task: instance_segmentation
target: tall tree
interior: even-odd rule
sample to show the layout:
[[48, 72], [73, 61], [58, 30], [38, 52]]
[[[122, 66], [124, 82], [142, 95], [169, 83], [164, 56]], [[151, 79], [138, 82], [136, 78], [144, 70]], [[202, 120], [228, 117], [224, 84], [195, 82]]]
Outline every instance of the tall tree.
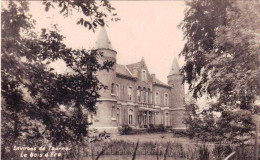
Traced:
[[[2, 46], [1, 50], [2, 54], [1, 61], [2, 87], [1, 94], [2, 114], [1, 124], [2, 130], [1, 134], [2, 146], [2, 154], [8, 146], [12, 148], [14, 144], [22, 144], [51, 143], [54, 145], [71, 142], [80, 143], [86, 138], [88, 125], [86, 112], [95, 112], [95, 104], [99, 96], [98, 91], [106, 87], [96, 78], [95, 73], [104, 69], [109, 70], [113, 63], [109, 61], [100, 64], [98, 59], [103, 55], [93, 50], [88, 51], [83, 49], [77, 50], [67, 47], [63, 42], [64, 37], [57, 32], [43, 29], [40, 36], [33, 32], [34, 22], [28, 12], [28, 5], [27, 1], [9, 1], [8, 6], [2, 10], [2, 24], [1, 28], [2, 32]], [[69, 1], [65, 0], [55, 1], [47, 1], [43, 2], [47, 8], [53, 3], [58, 3], [62, 8], [61, 13], [68, 13], [71, 8], [77, 8], [86, 17], [92, 20], [84, 20], [83, 25], [89, 29], [96, 29], [98, 25], [105, 25], [106, 14], [99, 11], [100, 8], [95, 1]], [[72, 72], [64, 74], [58, 74], [49, 64], [59, 59], [63, 60]], [[108, 1], [101, 1], [102, 6], [109, 12], [113, 9]]]
[[[259, 113], [259, 104], [256, 103], [259, 98], [260, 92], [260, 60], [259, 49], [260, 45], [259, 41], [260, 29], [260, 6], [259, 1], [212, 0], [214, 1], [204, 0], [194, 0], [186, 4], [190, 7], [186, 12], [184, 20], [180, 25], [184, 32], [187, 41], [181, 54], [185, 57], [186, 63], [182, 70], [184, 74], [184, 79], [189, 85], [189, 89], [193, 92], [193, 97], [198, 98], [205, 95], [213, 101], [205, 108], [194, 109], [193, 116], [188, 120], [190, 131], [194, 133], [195, 130], [200, 133], [203, 138], [208, 138], [208, 140], [224, 140], [235, 143], [242, 143], [251, 137], [254, 128], [251, 117], [254, 114]], [[202, 135], [207, 133], [207, 137]]]

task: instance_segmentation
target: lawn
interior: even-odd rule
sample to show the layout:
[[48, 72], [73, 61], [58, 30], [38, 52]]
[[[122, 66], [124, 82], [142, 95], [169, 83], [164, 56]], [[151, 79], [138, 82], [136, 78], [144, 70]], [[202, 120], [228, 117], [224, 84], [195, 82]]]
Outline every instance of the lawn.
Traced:
[[172, 134], [174, 133], [154, 133], [148, 134], [150, 133], [143, 133], [145, 134], [128, 135], [112, 135], [111, 138], [113, 140], [120, 140], [136, 142], [139, 140], [141, 142], [148, 142], [152, 141], [156, 142], [176, 142], [184, 144], [187, 143], [195, 143], [194, 141], [189, 139], [190, 138], [182, 137], [176, 137]]

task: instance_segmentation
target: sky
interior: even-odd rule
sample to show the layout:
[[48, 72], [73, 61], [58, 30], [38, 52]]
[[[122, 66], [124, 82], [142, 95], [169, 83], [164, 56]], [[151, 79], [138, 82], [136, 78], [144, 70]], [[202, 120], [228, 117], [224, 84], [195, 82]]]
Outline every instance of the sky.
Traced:
[[[109, 22], [106, 28], [108, 35], [112, 45], [113, 49], [117, 51], [117, 63], [125, 65], [140, 61], [143, 56], [144, 58], [150, 73], [155, 73], [157, 78], [158, 78], [167, 84], [167, 76], [170, 70], [171, 64], [174, 58], [177, 57], [181, 67], [184, 63], [183, 57], [178, 56], [184, 45], [183, 34], [181, 30], [177, 27], [184, 18], [184, 11], [186, 7], [184, 1], [111, 1], [112, 6], [116, 8], [116, 12], [121, 20], [116, 22]], [[89, 49], [94, 46], [97, 38], [98, 32], [93, 32], [81, 26], [76, 24], [79, 15], [76, 14], [68, 18], [65, 18], [56, 10], [46, 13], [43, 6], [41, 5], [39, 1], [30, 1], [30, 11], [36, 21], [36, 30], [42, 28], [49, 28], [50, 24], [57, 23], [59, 26], [60, 31], [66, 38], [65, 42], [69, 47]], [[64, 64], [57, 62], [56, 64], [57, 70], [64, 70]]]

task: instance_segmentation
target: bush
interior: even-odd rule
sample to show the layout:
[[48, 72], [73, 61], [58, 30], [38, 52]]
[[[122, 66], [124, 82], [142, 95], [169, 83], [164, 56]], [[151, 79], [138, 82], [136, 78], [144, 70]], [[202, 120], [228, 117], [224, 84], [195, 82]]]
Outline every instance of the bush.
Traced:
[[160, 124], [159, 126], [158, 124], [158, 132], [166, 132], [166, 127], [165, 129], [164, 125]]
[[150, 124], [148, 129], [147, 130], [148, 133], [152, 133], [156, 132], [157, 128], [152, 124]]
[[166, 128], [162, 125], [155, 126], [152, 124], [150, 124], [148, 129], [147, 130], [148, 133], [162, 132], [165, 132], [166, 130]]
[[128, 135], [132, 134], [133, 130], [132, 127], [128, 126], [129, 125], [125, 125], [121, 127], [119, 127], [119, 134], [122, 135]]
[[188, 135], [188, 133], [184, 130], [173, 130], [173, 135], [176, 137], [187, 137]]
[[217, 160], [221, 160], [228, 156], [231, 152], [232, 154], [232, 147], [230, 145], [226, 145], [219, 144], [215, 145], [215, 146], [212, 152], [214, 156], [214, 158], [215, 156]]
[[209, 157], [210, 153], [206, 145], [204, 143], [203, 145], [199, 147], [199, 156], [198, 160], [209, 160]]

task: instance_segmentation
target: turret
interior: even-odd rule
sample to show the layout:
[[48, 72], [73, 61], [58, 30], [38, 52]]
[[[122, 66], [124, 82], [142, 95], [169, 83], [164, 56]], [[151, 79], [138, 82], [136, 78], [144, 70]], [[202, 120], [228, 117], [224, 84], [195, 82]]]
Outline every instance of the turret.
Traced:
[[175, 57], [172, 63], [172, 65], [168, 76], [167, 77], [168, 81], [168, 85], [172, 86], [172, 91], [171, 103], [174, 108], [180, 108], [184, 107], [184, 87], [182, 83], [182, 76], [180, 72], [180, 68], [176, 57]]
[[108, 86], [108, 90], [101, 90], [100, 93], [101, 97], [105, 98], [109, 98], [109, 99], [113, 98], [113, 93], [115, 88], [114, 88], [112, 87], [114, 83], [114, 87], [115, 87], [116, 83], [115, 85], [116, 70], [115, 72], [116, 66], [116, 58], [117, 52], [114, 50], [113, 49], [107, 33], [105, 27], [101, 27], [99, 32], [98, 37], [96, 42], [95, 47], [96, 50], [103, 55], [103, 56], [99, 58], [99, 63], [101, 63], [101, 64], [105, 61], [111, 61], [115, 62], [114, 65], [109, 71], [105, 70], [99, 72], [98, 74], [98, 78], [104, 85]]
[[171, 105], [174, 110], [172, 113], [172, 117], [174, 117], [172, 124], [173, 129], [185, 129], [186, 127], [184, 123], [185, 117], [185, 112], [186, 114], [184, 103], [184, 86], [182, 83], [182, 78], [183, 76], [181, 75], [179, 65], [176, 57], [175, 57], [172, 64], [169, 75], [168, 76], [168, 83], [171, 87], [172, 86], [171, 92], [171, 96], [170, 100]]
[[[105, 61], [103, 60], [108, 60], [112, 61], [116, 63], [116, 58], [117, 52], [114, 50], [113, 49], [107, 33], [105, 27], [101, 27], [98, 35], [98, 38], [95, 45], [95, 49], [96, 49], [103, 54], [103, 56], [102, 60]], [[112, 68], [115, 68], [115, 64], [114, 67]]]

